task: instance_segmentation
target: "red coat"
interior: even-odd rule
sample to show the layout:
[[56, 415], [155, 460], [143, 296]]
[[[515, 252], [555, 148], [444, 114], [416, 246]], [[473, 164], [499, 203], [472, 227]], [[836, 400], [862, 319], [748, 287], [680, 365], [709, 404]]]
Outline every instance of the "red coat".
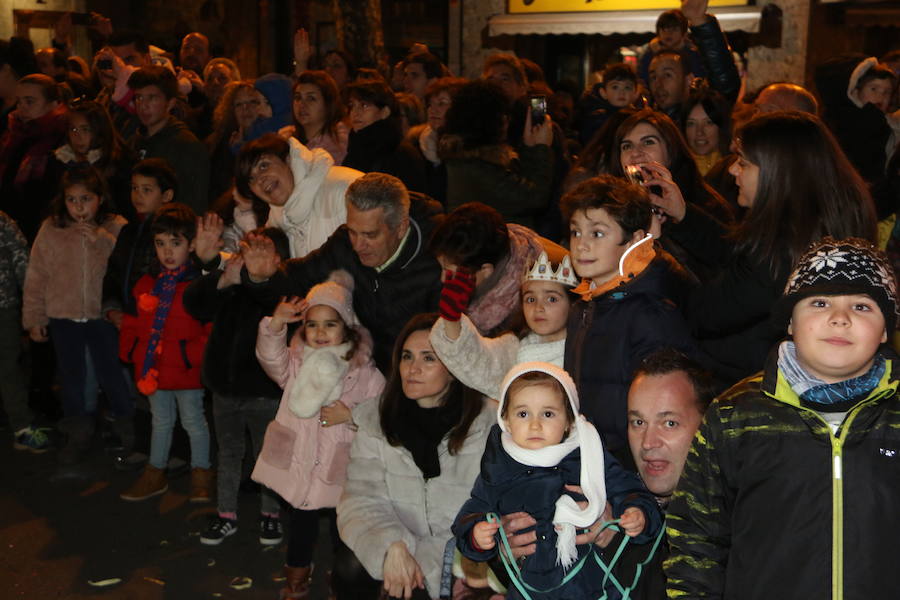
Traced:
[[[163, 329], [162, 339], [158, 347], [162, 351], [157, 356], [154, 367], [159, 372], [158, 381], [160, 390], [202, 389], [201, 369], [204, 350], [211, 326], [205, 325], [188, 314], [183, 305], [183, 293], [190, 281], [182, 281], [177, 284], [175, 295]], [[156, 280], [149, 275], [144, 275], [132, 290], [138, 306], [137, 316], [126, 314], [123, 319], [120, 335], [120, 357], [124, 362], [135, 363], [135, 380], [140, 378], [155, 313], [155, 307], [143, 306], [140, 300], [142, 295], [151, 293]]]

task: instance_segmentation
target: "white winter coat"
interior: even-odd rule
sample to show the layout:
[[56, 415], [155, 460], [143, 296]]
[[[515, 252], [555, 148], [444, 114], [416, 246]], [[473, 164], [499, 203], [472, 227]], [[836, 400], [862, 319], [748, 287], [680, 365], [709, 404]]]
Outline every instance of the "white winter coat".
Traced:
[[345, 196], [348, 185], [364, 174], [357, 170], [334, 165], [334, 160], [328, 152], [320, 148], [310, 150], [294, 138], [289, 138], [290, 150], [288, 162], [294, 177], [294, 189], [283, 207], [271, 206], [267, 226], [278, 227], [286, 233], [289, 239], [292, 258], [300, 258], [321, 246], [337, 228], [346, 222]]
[[351, 448], [351, 460], [342, 498], [337, 508], [337, 522], [341, 538], [354, 553], [372, 577], [379, 580], [383, 579], [383, 564], [386, 551], [393, 542], [404, 541], [425, 575], [427, 591], [433, 599], [438, 597], [445, 546], [453, 536], [450, 528], [460, 508], [470, 495], [472, 487], [480, 471], [480, 464], [489, 431], [496, 419], [496, 408], [487, 401], [481, 413], [473, 422], [464, 445], [456, 455], [449, 455], [446, 437], [441, 443], [439, 451], [441, 475], [426, 481], [409, 451], [401, 446], [390, 446], [380, 427], [379, 402], [367, 402], [358, 406], [353, 413], [359, 430]]

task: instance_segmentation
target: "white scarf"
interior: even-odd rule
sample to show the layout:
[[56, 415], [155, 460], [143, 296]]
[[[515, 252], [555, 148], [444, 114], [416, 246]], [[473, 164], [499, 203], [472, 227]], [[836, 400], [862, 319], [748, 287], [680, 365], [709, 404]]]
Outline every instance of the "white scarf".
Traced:
[[307, 345], [303, 345], [303, 357], [301, 366], [288, 392], [288, 407], [298, 418], [310, 418], [318, 415], [320, 409], [340, 399], [343, 386], [343, 379], [349, 368], [349, 361], [342, 359], [352, 345], [348, 342], [340, 345], [315, 348]]
[[561, 443], [535, 450], [522, 448], [514, 442], [504, 423], [500, 421], [501, 427], [504, 431], [501, 435], [502, 446], [509, 456], [521, 464], [539, 467], [550, 467], [558, 465], [561, 460], [576, 448], [581, 448], [580, 473], [580, 484], [588, 503], [584, 510], [580, 509], [574, 499], [565, 493], [557, 499], [553, 522], [557, 530], [557, 563], [567, 569], [577, 560], [576, 528], [587, 528], [594, 524], [605, 507], [606, 499], [604, 460], [603, 447], [599, 435], [593, 425], [582, 416], [578, 415], [572, 433]]

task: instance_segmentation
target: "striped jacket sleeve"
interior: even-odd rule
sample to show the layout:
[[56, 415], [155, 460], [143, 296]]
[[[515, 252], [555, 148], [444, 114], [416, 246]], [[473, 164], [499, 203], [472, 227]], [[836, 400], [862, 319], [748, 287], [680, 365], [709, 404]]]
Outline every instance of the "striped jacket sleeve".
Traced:
[[725, 571], [731, 542], [730, 518], [731, 496], [727, 478], [727, 461], [722, 414], [731, 410], [731, 405], [723, 406], [715, 402], [710, 408], [692, 443], [681, 479], [669, 507], [666, 523], [671, 554], [664, 564], [669, 598], [721, 598], [724, 592]]

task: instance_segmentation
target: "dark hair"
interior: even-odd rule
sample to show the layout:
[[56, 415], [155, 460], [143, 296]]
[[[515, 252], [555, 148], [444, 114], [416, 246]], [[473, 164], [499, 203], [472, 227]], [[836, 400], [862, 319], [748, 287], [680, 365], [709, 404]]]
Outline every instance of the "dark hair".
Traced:
[[709, 118], [718, 128], [718, 150], [723, 156], [729, 153], [731, 138], [731, 103], [719, 92], [710, 88], [704, 88], [691, 91], [688, 101], [684, 104], [681, 116], [681, 124], [682, 131], [686, 137], [687, 122], [691, 112], [695, 106], [700, 105]]
[[682, 70], [682, 77], [692, 73], [691, 61], [687, 57], [686, 53], [680, 50], [668, 49], [664, 49], [655, 53], [651, 61], [651, 63], [658, 59], [669, 57], [676, 59]]
[[370, 80], [387, 82], [383, 74], [375, 68], [365, 67], [359, 67], [356, 71], [356, 75], [354, 81], [365, 81]]
[[[232, 187], [223, 192], [212, 204], [209, 211], [215, 213], [222, 219], [225, 226], [229, 226], [234, 223], [234, 211], [236, 204], [233, 193], [235, 189]], [[254, 214], [255, 222], [259, 226], [267, 222], [270, 208], [268, 204], [254, 197], [249, 199], [251, 203], [251, 209]]]
[[[429, 331], [440, 316], [436, 313], [424, 313], [412, 317], [397, 337], [393, 351], [391, 372], [389, 376], [379, 403], [380, 424], [387, 441], [393, 446], [401, 445], [399, 433], [406, 403], [410, 401], [403, 393], [399, 369], [400, 361], [404, 344], [413, 333], [420, 331]], [[462, 415], [460, 420], [449, 432], [448, 448], [451, 455], [455, 455], [462, 448], [472, 424], [483, 408], [483, 401], [479, 393], [467, 387], [454, 377], [443, 399], [443, 403], [462, 403]]]
[[684, 33], [688, 31], [688, 21], [684, 14], [679, 9], [673, 9], [662, 12], [657, 19], [656, 24], [656, 32], [658, 33], [661, 29], [678, 28]]
[[60, 228], [65, 228], [72, 220], [67, 210], [65, 197], [67, 189], [75, 185], [82, 185], [100, 198], [100, 203], [94, 219], [95, 224], [102, 224], [111, 216], [109, 191], [103, 176], [93, 166], [71, 168], [65, 171], [60, 182], [59, 191], [52, 204], [51, 212], [54, 225]]
[[527, 371], [516, 377], [509, 385], [504, 396], [501, 400], [501, 418], [506, 418], [508, 414], [509, 404], [509, 400], [511, 396], [526, 387], [539, 386], [547, 387], [559, 394], [565, 408], [567, 423], [570, 425], [574, 423], [576, 418], [568, 396], [563, 386], [558, 379], [547, 373], [540, 371]]
[[661, 376], [676, 372], [684, 372], [692, 386], [695, 394], [696, 406], [701, 415], [705, 413], [707, 408], [718, 392], [718, 388], [711, 373], [704, 369], [696, 362], [674, 348], [665, 347], [656, 350], [643, 358], [633, 375], [632, 381], [641, 375], [648, 376]]
[[235, 179], [236, 187], [241, 195], [249, 199], [258, 199], [251, 189], [250, 184], [251, 171], [263, 156], [272, 155], [287, 163], [289, 159], [290, 149], [290, 144], [276, 133], [268, 133], [246, 144], [242, 147], [237, 159]]
[[606, 84], [612, 81], [628, 81], [637, 84], [638, 78], [636, 73], [633, 67], [626, 63], [616, 63], [606, 67], [603, 71], [601, 76], [602, 84], [605, 88]]
[[442, 77], [428, 85], [425, 91], [424, 98], [426, 106], [432, 97], [443, 92], [447, 92], [449, 96], [453, 99], [461, 88], [469, 81], [465, 78], [453, 77]]
[[73, 116], [78, 115], [83, 116], [91, 129], [91, 149], [98, 149], [103, 153], [96, 165], [102, 168], [119, 160], [125, 153], [125, 145], [118, 132], [115, 128], [105, 107], [97, 102], [89, 100], [85, 100], [71, 104], [67, 115], [70, 125]]
[[518, 59], [525, 73], [528, 83], [545, 82], [545, 77], [542, 67], [535, 62], [527, 58], [519, 57]]
[[196, 215], [192, 209], [187, 205], [179, 202], [171, 202], [164, 205], [157, 211], [151, 227], [151, 231], [154, 236], [164, 234], [168, 234], [174, 236], [182, 236], [189, 241], [193, 240], [196, 235], [197, 228]]
[[259, 227], [246, 234], [262, 235], [266, 236], [273, 242], [276, 252], [283, 261], [290, 259], [290, 243], [287, 234], [281, 229], [277, 227]]
[[30, 39], [13, 36], [8, 41], [0, 39], [0, 68], [9, 64], [15, 78], [19, 79], [27, 75], [37, 71], [37, 67], [34, 52], [34, 46]]
[[468, 149], [504, 143], [506, 139], [505, 135], [504, 120], [509, 117], [510, 111], [509, 101], [498, 85], [486, 80], [473, 80], [460, 88], [446, 114], [444, 132], [445, 136], [456, 136], [464, 149]]
[[135, 31], [123, 31], [114, 31], [109, 37], [106, 45], [110, 47], [118, 47], [133, 44], [136, 50], [142, 54], [149, 54], [149, 45], [145, 37], [141, 34]]
[[382, 80], [372, 79], [364, 79], [352, 82], [346, 86], [345, 93], [348, 103], [350, 99], [354, 99], [372, 104], [381, 109], [386, 107], [390, 109], [389, 119], [399, 119], [399, 110], [394, 93], [386, 82]]
[[859, 79], [856, 85], [856, 89], [860, 90], [868, 83], [873, 80], [888, 80], [892, 85], [897, 81], [897, 76], [886, 64], [876, 64], [865, 72]]
[[332, 49], [324, 54], [322, 59], [323, 65], [325, 60], [328, 56], [333, 54], [341, 58], [346, 66], [348, 81], [355, 79], [356, 73], [356, 65], [351, 55], [345, 51], [338, 49]]
[[[591, 178], [608, 170], [609, 155], [615, 145], [615, 135], [620, 124], [637, 111], [633, 108], [625, 107], [609, 115], [605, 122], [594, 134], [582, 150], [578, 157], [573, 169], [570, 173], [576, 176], [583, 175], [578, 181], [582, 180], [584, 174]], [[567, 192], [571, 178], [568, 176], [563, 190]]]
[[38, 50], [36, 54], [41, 53], [46, 53], [50, 55], [52, 64], [55, 68], [62, 69], [69, 72], [69, 64], [67, 60], [67, 56], [60, 50], [57, 48], [50, 47]]
[[35, 73], [25, 76], [18, 80], [18, 84], [28, 84], [38, 86], [41, 90], [41, 92], [47, 102], [57, 102], [61, 100], [60, 86], [54, 79], [46, 75], [39, 73]]
[[169, 69], [165, 67], [154, 65], [138, 68], [128, 79], [128, 87], [132, 90], [138, 90], [151, 86], [157, 86], [167, 100], [178, 97], [178, 82], [173, 72]]
[[617, 129], [607, 156], [607, 168], [609, 173], [620, 177], [624, 177], [624, 170], [621, 164], [621, 144], [626, 135], [642, 122], [655, 128], [659, 133], [665, 145], [668, 162], [666, 166], [672, 174], [674, 180], [688, 202], [697, 202], [702, 196], [713, 199], [709, 202], [698, 202], [700, 204], [724, 206], [727, 213], [728, 209], [722, 197], [705, 182], [694, 160], [689, 147], [677, 125], [664, 113], [647, 108], [633, 113], [621, 123]]
[[510, 253], [509, 230], [498, 210], [480, 202], [470, 202], [460, 206], [447, 215], [433, 231], [429, 243], [429, 250], [432, 255], [445, 257], [451, 263], [477, 271], [485, 263], [496, 265]]
[[742, 156], [759, 168], [756, 196], [750, 209], [734, 234], [739, 249], [759, 259], [776, 276], [788, 271], [809, 245], [827, 235], [837, 238], [862, 237], [872, 242], [876, 241], [876, 217], [874, 205], [865, 183], [851, 164], [827, 127], [816, 116], [796, 111], [778, 111], [760, 115], [743, 125], [737, 134]]
[[141, 161], [132, 168], [131, 175], [138, 175], [151, 178], [155, 180], [162, 193], [168, 190], [173, 190], [173, 197], [177, 197], [178, 187], [177, 175], [166, 160], [161, 158], [149, 158]]
[[[301, 73], [297, 78], [293, 88], [294, 97], [296, 99], [298, 86], [302, 84], [316, 86], [321, 94], [325, 108], [325, 122], [323, 130], [333, 137], [337, 137], [337, 127], [345, 116], [345, 108], [340, 96], [340, 92], [334, 79], [325, 71], [313, 70], [308, 70]], [[308, 142], [302, 126], [297, 122], [294, 114], [295, 132], [295, 137], [305, 144]]]
[[424, 123], [426, 119], [424, 104], [420, 98], [416, 95], [404, 92], [398, 92], [395, 95], [397, 101], [399, 116], [406, 119], [407, 124], [411, 127]]
[[[764, 90], [771, 90], [774, 95], [781, 98], [784, 104], [785, 99], [790, 104], [781, 106], [781, 110], [796, 110], [815, 115], [819, 115], [819, 107], [818, 102], [813, 94], [801, 86], [787, 82], [773, 82], [762, 87], [751, 100], [750, 94], [745, 95], [743, 102], [750, 102], [753, 104], [758, 104], [758, 99]], [[736, 109], [733, 114], [733, 121], [736, 120]]]
[[491, 68], [499, 65], [508, 67], [511, 71], [516, 82], [520, 85], [526, 85], [528, 81], [525, 71], [520, 60], [515, 55], [504, 53], [499, 53], [488, 56], [485, 60], [482, 71], [483, 76]]
[[433, 79], [440, 78], [443, 74], [443, 66], [439, 58], [435, 55], [429, 52], [419, 52], [406, 57], [405, 64], [418, 64], [422, 65], [423, 70], [427, 79]]
[[624, 243], [638, 230], [648, 231], [651, 223], [651, 204], [647, 191], [641, 186], [611, 175], [602, 175], [583, 181], [561, 198], [560, 207], [565, 224], [569, 224], [575, 212], [603, 208], [623, 230], [623, 240], [619, 243]]

